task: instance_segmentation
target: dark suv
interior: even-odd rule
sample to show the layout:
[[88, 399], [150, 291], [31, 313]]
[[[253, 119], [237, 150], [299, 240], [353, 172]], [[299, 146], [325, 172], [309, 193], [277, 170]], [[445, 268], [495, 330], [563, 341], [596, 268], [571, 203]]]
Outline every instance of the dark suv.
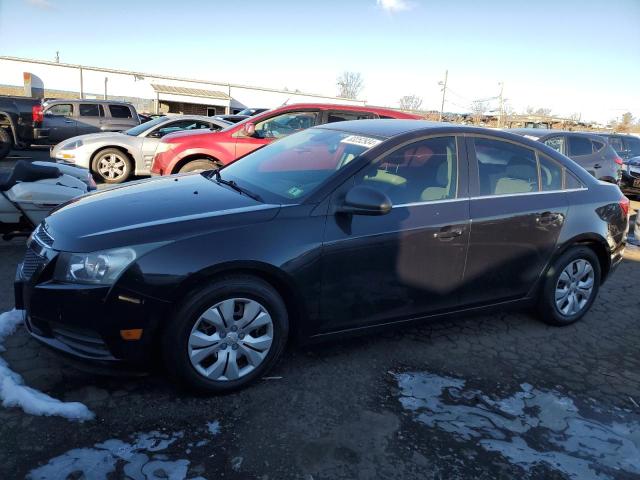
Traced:
[[607, 139], [597, 135], [589, 133], [542, 129], [510, 129], [509, 131], [540, 142], [569, 157], [598, 179], [604, 181], [619, 184], [623, 162], [614, 149], [608, 144]]
[[140, 124], [140, 120], [135, 108], [129, 103], [105, 100], [52, 100], [44, 103], [42, 107], [41, 126], [35, 129], [35, 135], [37, 143], [55, 144], [72, 137], [90, 133], [119, 131], [126, 130]]

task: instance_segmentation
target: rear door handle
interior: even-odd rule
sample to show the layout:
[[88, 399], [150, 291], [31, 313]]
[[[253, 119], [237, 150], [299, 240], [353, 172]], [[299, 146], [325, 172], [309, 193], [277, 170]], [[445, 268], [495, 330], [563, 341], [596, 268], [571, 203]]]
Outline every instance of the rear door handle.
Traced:
[[463, 229], [459, 227], [445, 226], [440, 231], [433, 234], [435, 239], [436, 238], [443, 241], [448, 241], [460, 236], [463, 234]]
[[599, 164], [595, 164], [593, 168], [596, 169], [602, 168], [601, 167], [601, 165]]
[[74, 123], [74, 121], [72, 120], [65, 120], [65, 123]]
[[545, 212], [536, 216], [536, 222], [541, 225], [547, 225], [552, 224], [558, 222], [562, 218], [561, 214], [550, 212]]

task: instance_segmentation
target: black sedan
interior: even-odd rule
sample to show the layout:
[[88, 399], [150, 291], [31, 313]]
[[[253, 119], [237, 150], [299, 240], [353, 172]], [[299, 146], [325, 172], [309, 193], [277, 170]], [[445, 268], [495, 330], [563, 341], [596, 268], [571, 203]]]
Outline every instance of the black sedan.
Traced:
[[160, 351], [171, 377], [193, 387], [216, 392], [238, 388], [265, 374], [274, 365], [288, 340], [312, 341], [492, 306], [536, 304], [541, 320], [553, 325], [568, 325], [587, 313], [600, 287], [623, 256], [630, 204], [615, 185], [602, 183], [566, 157], [543, 144], [513, 134], [468, 127], [403, 120], [362, 120], [324, 125], [289, 136], [247, 156], [221, 170], [144, 181], [85, 196], [58, 209], [33, 233], [16, 277], [16, 305], [25, 309], [25, 324], [35, 338], [66, 354], [106, 363], [146, 364]]

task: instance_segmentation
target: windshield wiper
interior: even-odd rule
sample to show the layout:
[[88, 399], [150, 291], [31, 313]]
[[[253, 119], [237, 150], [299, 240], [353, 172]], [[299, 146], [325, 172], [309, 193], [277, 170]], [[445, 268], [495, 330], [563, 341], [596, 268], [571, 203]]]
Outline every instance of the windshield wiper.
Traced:
[[215, 169], [213, 172], [216, 182], [226, 185], [237, 191], [242, 194], [246, 195], [255, 200], [259, 202], [264, 203], [263, 199], [259, 195], [254, 193], [250, 191], [245, 188], [239, 186], [235, 181], [231, 180], [226, 180], [222, 178], [220, 174], [219, 169]]

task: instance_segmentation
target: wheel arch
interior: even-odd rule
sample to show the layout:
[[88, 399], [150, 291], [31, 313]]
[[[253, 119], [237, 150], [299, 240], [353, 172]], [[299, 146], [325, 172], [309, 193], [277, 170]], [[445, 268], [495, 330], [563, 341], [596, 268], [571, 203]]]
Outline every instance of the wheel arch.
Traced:
[[174, 305], [178, 305], [181, 300], [191, 292], [206, 283], [210, 283], [222, 277], [234, 275], [246, 275], [258, 278], [270, 284], [281, 296], [286, 306], [289, 320], [289, 338], [297, 338], [301, 332], [301, 319], [306, 318], [307, 309], [300, 293], [289, 275], [274, 266], [261, 262], [249, 262], [231, 262], [204, 269], [191, 275], [176, 288], [172, 298]]
[[201, 159], [205, 160], [209, 160], [219, 165], [223, 165], [221, 161], [215, 157], [209, 154], [203, 153], [192, 153], [181, 158], [172, 166], [170, 174], [174, 174], [179, 172], [181, 168], [192, 161]]
[[601, 285], [606, 280], [611, 268], [611, 259], [608, 245], [605, 239], [596, 234], [581, 234], [566, 241], [554, 254], [549, 264], [550, 265], [558, 258], [571, 248], [578, 246], [584, 246], [593, 250], [599, 261], [601, 272]]
[[136, 165], [134, 156], [127, 148], [120, 145], [105, 145], [97, 149], [92, 153], [90, 163], [90, 169], [92, 173], [97, 173], [96, 162], [98, 154], [101, 152], [108, 149], [115, 149], [120, 151], [126, 155], [130, 161], [132, 170], [131, 175], [135, 172]]

